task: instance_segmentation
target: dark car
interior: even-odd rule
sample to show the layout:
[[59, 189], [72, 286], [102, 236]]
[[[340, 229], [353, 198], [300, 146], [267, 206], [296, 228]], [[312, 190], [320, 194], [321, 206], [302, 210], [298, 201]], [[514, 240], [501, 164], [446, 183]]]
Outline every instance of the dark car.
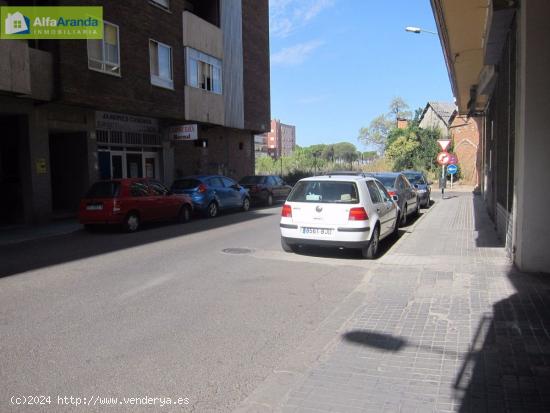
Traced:
[[190, 176], [175, 180], [170, 188], [174, 193], [183, 194], [190, 196], [195, 210], [200, 212], [209, 217], [216, 217], [221, 210], [242, 208], [246, 212], [250, 206], [250, 197], [248, 191], [232, 179], [224, 176], [216, 175], [199, 175], [195, 176]]
[[426, 208], [430, 206], [431, 196], [431, 189], [430, 185], [434, 182], [428, 180], [423, 172], [410, 170], [402, 171], [412, 185], [416, 188], [421, 205]]
[[418, 215], [420, 206], [417, 193], [415, 188], [408, 180], [404, 174], [395, 172], [385, 172], [383, 173], [376, 173], [368, 174], [379, 180], [386, 188], [391, 196], [397, 195], [398, 197], [397, 203], [400, 209], [400, 213], [401, 225], [405, 225], [410, 215]]
[[239, 181], [239, 184], [248, 189], [251, 198], [254, 203], [263, 203], [270, 206], [273, 205], [274, 201], [285, 200], [290, 192], [292, 188], [291, 186], [286, 184], [279, 176], [271, 175], [265, 176], [246, 176]]
[[91, 229], [100, 224], [113, 224], [120, 225], [128, 232], [134, 232], [138, 230], [142, 222], [163, 221], [173, 219], [177, 219], [182, 222], [186, 222], [191, 218], [192, 206], [191, 199], [185, 195], [178, 195], [173, 193], [159, 181], [146, 179], [120, 179], [114, 180], [99, 181], [93, 184], [87, 193], [80, 202], [79, 213], [79, 220], [87, 229]]

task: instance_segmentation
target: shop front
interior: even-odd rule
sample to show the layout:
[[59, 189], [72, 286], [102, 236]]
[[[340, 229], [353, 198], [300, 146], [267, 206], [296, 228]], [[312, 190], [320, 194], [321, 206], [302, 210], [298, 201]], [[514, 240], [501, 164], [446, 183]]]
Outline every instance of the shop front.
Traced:
[[98, 157], [99, 179], [139, 178], [144, 177], [158, 179], [163, 179], [163, 154], [162, 137], [157, 119], [110, 112], [96, 111], [96, 133]]

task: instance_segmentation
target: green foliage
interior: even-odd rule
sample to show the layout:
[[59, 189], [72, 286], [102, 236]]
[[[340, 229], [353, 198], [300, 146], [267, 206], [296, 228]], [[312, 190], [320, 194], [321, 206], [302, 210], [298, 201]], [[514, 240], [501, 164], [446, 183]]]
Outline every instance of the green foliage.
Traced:
[[394, 97], [391, 102], [389, 106], [390, 112], [389, 114], [395, 122], [398, 119], [410, 119], [412, 115], [411, 111], [409, 109], [409, 105], [400, 97]]
[[358, 138], [361, 142], [367, 146], [374, 146], [378, 148], [382, 148], [385, 147], [387, 138], [390, 131], [395, 124], [392, 120], [387, 118], [386, 115], [380, 115], [371, 121], [368, 127], [364, 127], [360, 129]]

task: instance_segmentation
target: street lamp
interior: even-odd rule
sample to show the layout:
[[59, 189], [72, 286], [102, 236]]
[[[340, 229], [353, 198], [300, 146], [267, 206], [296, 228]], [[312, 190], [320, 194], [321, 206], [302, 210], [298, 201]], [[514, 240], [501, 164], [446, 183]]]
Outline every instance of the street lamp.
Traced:
[[428, 33], [436, 35], [439, 33], [433, 31], [425, 30], [418, 27], [414, 27], [410, 26], [405, 28], [406, 31], [409, 32], [417, 34], [419, 34], [422, 32]]

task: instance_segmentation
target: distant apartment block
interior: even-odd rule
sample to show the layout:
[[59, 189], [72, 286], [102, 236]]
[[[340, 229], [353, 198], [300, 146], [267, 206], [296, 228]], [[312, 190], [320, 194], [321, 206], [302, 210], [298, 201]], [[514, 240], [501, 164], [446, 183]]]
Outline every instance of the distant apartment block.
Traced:
[[263, 156], [259, 152], [258, 148], [267, 148], [267, 154], [274, 158], [278, 158], [282, 156], [290, 156], [294, 152], [296, 145], [296, 127], [292, 125], [283, 124], [279, 119], [273, 119], [271, 122], [271, 127], [270, 131], [259, 136], [255, 142], [256, 144], [256, 157]]

